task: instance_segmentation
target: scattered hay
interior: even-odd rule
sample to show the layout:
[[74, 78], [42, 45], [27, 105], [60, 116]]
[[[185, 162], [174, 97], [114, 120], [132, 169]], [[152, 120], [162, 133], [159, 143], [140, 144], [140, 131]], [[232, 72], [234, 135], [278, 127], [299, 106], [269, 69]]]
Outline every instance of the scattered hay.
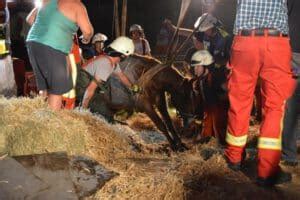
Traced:
[[[167, 143], [148, 142], [141, 136], [127, 126], [117, 125], [110, 125], [100, 118], [87, 112], [77, 110], [71, 111], [51, 112], [46, 106], [42, 99], [25, 99], [0, 100], [0, 123], [0, 138], [6, 138], [4, 143], [5, 149], [10, 155], [35, 154], [47, 152], [66, 151], [70, 154], [84, 154], [96, 160], [106, 168], [120, 174], [108, 182], [93, 196], [86, 199], [157, 199], [171, 200], [184, 199], [294, 199], [296, 189], [287, 191], [280, 188], [275, 191], [262, 190], [255, 185], [253, 173], [255, 168], [248, 170], [252, 173], [244, 172], [234, 172], [227, 168], [220, 149], [214, 139], [205, 144], [192, 146], [190, 150], [183, 153], [164, 152], [160, 151]], [[295, 172], [299, 175], [299, 168]]]
[[[130, 128], [136, 131], [146, 131], [144, 130], [153, 131], [157, 131], [157, 129], [155, 125], [147, 115], [143, 113], [136, 113], [128, 119], [126, 121]], [[182, 120], [179, 118], [175, 116], [172, 117], [172, 119], [174, 127], [180, 132], [182, 131]]]
[[126, 121], [130, 127], [134, 130], [139, 131], [147, 130], [151, 131], [155, 131], [156, 129], [155, 125], [154, 124], [149, 117], [145, 116], [147, 115], [142, 113], [138, 113], [132, 116]]
[[134, 174], [124, 173], [104, 186], [104, 187], [95, 197], [95, 199], [157, 199], [184, 199], [184, 194], [185, 194], [182, 180], [179, 178], [171, 174], [152, 173], [145, 174], [142, 176], [137, 176]]

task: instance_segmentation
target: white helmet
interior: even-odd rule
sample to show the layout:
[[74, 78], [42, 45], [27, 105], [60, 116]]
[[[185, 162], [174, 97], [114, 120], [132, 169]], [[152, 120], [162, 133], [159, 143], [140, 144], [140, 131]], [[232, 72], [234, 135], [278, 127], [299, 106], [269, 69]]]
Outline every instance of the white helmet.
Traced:
[[135, 48], [134, 45], [133, 41], [129, 38], [124, 36], [122, 36], [117, 38], [108, 46], [117, 52], [118, 52], [127, 56], [133, 54]]
[[104, 42], [108, 39], [107, 36], [101, 33], [98, 33], [94, 35], [92, 40], [92, 44], [95, 44], [97, 42]]
[[138, 24], [134, 24], [130, 26], [129, 32], [136, 31], [143, 32], [143, 28], [139, 25]]
[[196, 51], [192, 56], [191, 61], [191, 66], [195, 66], [198, 65], [207, 66], [213, 63], [214, 61], [214, 60], [211, 54], [206, 50], [200, 50]]
[[[211, 28], [215, 27], [215, 25], [216, 25], [218, 21], [217, 18], [208, 13], [204, 13], [202, 16], [197, 19], [194, 25], [194, 28], [197, 28], [199, 25], [198, 31], [203, 32], [204, 32]], [[201, 24], [199, 27], [200, 22]]]

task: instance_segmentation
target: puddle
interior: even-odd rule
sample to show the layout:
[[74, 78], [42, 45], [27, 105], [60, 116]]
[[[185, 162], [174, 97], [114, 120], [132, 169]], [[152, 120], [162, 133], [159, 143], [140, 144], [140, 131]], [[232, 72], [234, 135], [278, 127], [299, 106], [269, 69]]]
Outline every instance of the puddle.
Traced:
[[80, 199], [92, 195], [102, 187], [110, 180], [119, 174], [112, 171], [108, 170], [103, 166], [90, 158], [74, 156], [70, 157], [65, 152], [61, 152], [57, 153], [22, 156], [18, 156], [13, 158], [7, 157], [0, 160], [0, 199], [21, 199], [30, 198], [47, 200], [58, 199]]

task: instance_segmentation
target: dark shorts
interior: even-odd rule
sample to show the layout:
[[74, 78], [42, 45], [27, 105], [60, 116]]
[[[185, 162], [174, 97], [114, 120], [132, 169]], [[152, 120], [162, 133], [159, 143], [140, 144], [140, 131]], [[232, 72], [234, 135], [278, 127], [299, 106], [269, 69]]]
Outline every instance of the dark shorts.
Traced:
[[47, 90], [48, 93], [57, 95], [61, 95], [69, 91], [73, 86], [71, 74], [67, 66], [67, 55], [62, 52], [40, 43], [34, 42], [27, 42], [27, 48], [30, 61], [31, 64], [36, 77], [36, 79], [38, 90]]

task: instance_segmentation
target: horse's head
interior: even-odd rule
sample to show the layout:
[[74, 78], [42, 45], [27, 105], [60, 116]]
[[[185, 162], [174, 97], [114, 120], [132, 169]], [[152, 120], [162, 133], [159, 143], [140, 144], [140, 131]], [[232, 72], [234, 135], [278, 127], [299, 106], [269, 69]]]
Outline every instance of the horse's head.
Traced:
[[198, 118], [203, 118], [203, 100], [201, 94], [197, 91], [195, 89], [195, 79], [189, 79], [185, 78], [181, 84], [177, 89], [171, 97], [172, 104], [176, 107], [178, 113], [183, 120], [184, 128], [185, 131], [188, 131], [194, 123]]

